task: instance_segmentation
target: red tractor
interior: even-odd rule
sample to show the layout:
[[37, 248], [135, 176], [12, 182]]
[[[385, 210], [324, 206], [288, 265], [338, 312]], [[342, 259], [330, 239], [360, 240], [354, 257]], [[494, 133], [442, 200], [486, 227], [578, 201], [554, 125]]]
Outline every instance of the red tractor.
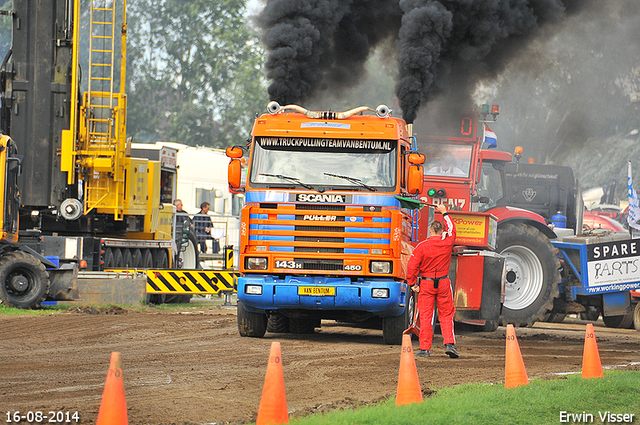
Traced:
[[[486, 122], [493, 122], [498, 114], [497, 105], [491, 110], [484, 104], [482, 110], [463, 114], [446, 136], [423, 136], [418, 133], [417, 138], [420, 150], [431, 162], [424, 165], [424, 187], [421, 200], [429, 203], [450, 205], [452, 209], [475, 212], [489, 212], [498, 219], [496, 251], [506, 258], [506, 277], [505, 296], [500, 323], [511, 323], [521, 326], [529, 326], [537, 321], [547, 319], [553, 307], [554, 299], [559, 296], [560, 272], [560, 263], [555, 250], [549, 240], [557, 237], [542, 215], [509, 205], [506, 189], [505, 167], [512, 162], [512, 155], [505, 152], [483, 149]], [[420, 217], [418, 240], [426, 238], [428, 216]], [[475, 231], [471, 227], [467, 230], [464, 222], [456, 223], [458, 235]], [[536, 197], [535, 190], [522, 196]]]

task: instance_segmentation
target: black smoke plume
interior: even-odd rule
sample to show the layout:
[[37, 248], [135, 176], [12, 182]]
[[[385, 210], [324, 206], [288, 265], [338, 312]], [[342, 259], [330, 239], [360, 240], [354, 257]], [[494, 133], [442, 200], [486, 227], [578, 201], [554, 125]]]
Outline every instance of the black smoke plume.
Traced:
[[514, 55], [534, 39], [540, 36], [566, 16], [579, 12], [590, 0], [401, 0], [397, 1], [375, 0], [268, 0], [257, 21], [263, 32], [263, 41], [269, 53], [265, 66], [269, 83], [268, 96], [282, 104], [306, 102], [326, 89], [335, 92], [355, 84], [363, 74], [365, 61], [376, 47], [386, 40], [391, 40], [397, 44], [396, 58], [398, 66], [396, 92], [405, 121], [413, 122], [420, 107], [439, 95], [448, 95], [462, 107], [468, 107], [472, 91], [477, 81], [494, 75], [503, 69]]

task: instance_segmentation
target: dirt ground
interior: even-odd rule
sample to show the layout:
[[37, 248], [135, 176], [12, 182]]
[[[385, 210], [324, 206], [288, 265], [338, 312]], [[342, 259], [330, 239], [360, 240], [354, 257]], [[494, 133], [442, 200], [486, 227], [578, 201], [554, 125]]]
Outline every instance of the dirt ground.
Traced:
[[[287, 404], [292, 417], [374, 403], [395, 395], [400, 357], [400, 347], [383, 345], [381, 331], [340, 326], [334, 322], [323, 322], [323, 327], [313, 335], [268, 334], [261, 339], [239, 337], [237, 330], [235, 308], [213, 305], [201, 305], [173, 311], [75, 308], [67, 313], [44, 316], [0, 316], [0, 420], [6, 421], [7, 412], [48, 411], [79, 412], [81, 424], [95, 423], [112, 351], [121, 351], [129, 424], [236, 424], [256, 421], [271, 343], [281, 342]], [[436, 336], [433, 357], [415, 359], [424, 394], [443, 387], [472, 382], [504, 382], [505, 327], [493, 333], [474, 333], [459, 326], [456, 331], [460, 359], [450, 359], [444, 355], [440, 335]], [[531, 328], [517, 328], [517, 336], [529, 377], [549, 379], [563, 373], [580, 371], [586, 322], [568, 320], [562, 324], [540, 323]], [[640, 332], [605, 328], [600, 321], [596, 326], [596, 336], [603, 367], [638, 369], [640, 360]]]

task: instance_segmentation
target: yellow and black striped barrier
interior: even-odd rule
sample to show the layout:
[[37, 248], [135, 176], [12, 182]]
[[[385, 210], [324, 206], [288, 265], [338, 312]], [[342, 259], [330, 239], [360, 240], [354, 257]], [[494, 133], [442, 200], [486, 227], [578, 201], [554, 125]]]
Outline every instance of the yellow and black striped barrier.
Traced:
[[213, 294], [233, 292], [237, 292], [237, 279], [241, 274], [236, 271], [204, 270], [150, 270], [111, 270], [117, 272], [127, 272], [131, 273], [140, 272], [144, 272], [147, 278], [146, 287], [147, 294]]

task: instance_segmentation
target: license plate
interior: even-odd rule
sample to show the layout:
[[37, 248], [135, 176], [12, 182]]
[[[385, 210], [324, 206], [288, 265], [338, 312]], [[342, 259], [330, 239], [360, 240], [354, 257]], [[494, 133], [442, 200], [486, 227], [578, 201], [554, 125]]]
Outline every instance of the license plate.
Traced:
[[303, 295], [324, 296], [335, 296], [335, 287], [317, 287], [298, 287], [298, 295]]

